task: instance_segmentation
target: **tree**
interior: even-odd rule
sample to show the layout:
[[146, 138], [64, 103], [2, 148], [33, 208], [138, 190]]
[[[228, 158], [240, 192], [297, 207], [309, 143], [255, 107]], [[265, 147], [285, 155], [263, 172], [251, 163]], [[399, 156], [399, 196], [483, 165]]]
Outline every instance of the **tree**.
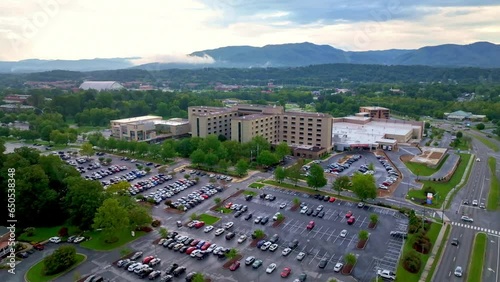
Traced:
[[105, 200], [99, 209], [98, 209], [94, 219], [94, 223], [92, 227], [95, 229], [102, 229], [104, 241], [108, 243], [116, 242], [119, 238], [115, 235], [119, 232], [125, 230], [129, 228], [130, 224], [129, 216], [127, 210], [119, 204], [118, 200], [114, 198], [110, 198]]
[[220, 200], [222, 199], [218, 197], [214, 199], [214, 201], [216, 205], [220, 204], [222, 200]]
[[291, 150], [290, 149], [290, 148], [286, 142], [282, 142], [278, 144], [275, 149], [275, 153], [280, 160], [283, 160], [285, 156], [290, 155]]
[[91, 226], [98, 208], [102, 205], [105, 197], [103, 193], [103, 189], [100, 183], [96, 181], [89, 181], [79, 177], [73, 177], [66, 180], [68, 189], [66, 194], [64, 197], [64, 205], [69, 216], [70, 223], [76, 225], [83, 230], [88, 230]]
[[190, 219], [193, 221], [197, 219], [198, 217], [199, 216], [195, 213], [193, 213], [190, 215]]
[[131, 185], [127, 182], [125, 181], [121, 181], [110, 185], [106, 190], [107, 193], [114, 194], [114, 193], [119, 194], [123, 194], [127, 193], [130, 186]]
[[348, 176], [344, 175], [336, 178], [334, 182], [333, 181], [332, 189], [338, 192], [338, 195], [340, 195], [341, 191], [342, 191], [347, 188], [350, 182], [350, 180]]
[[377, 190], [375, 182], [373, 175], [356, 173], [352, 178], [352, 190], [358, 197], [361, 201], [363, 201], [367, 199], [372, 199], [376, 198], [377, 194]]
[[243, 159], [240, 159], [237, 163], [235, 167], [236, 171], [236, 173], [240, 176], [246, 175], [249, 167], [248, 162]]
[[279, 168], [278, 166], [274, 172], [274, 176], [276, 180], [280, 183], [286, 178], [286, 172], [284, 168], [285, 167], [280, 166]]
[[379, 219], [378, 215], [376, 214], [371, 214], [369, 218], [371, 223], [373, 224], [377, 224]]
[[265, 237], [265, 235], [264, 231], [260, 229], [256, 229], [253, 234], [255, 238], [260, 239], [264, 237]]
[[229, 252], [225, 254], [228, 259], [231, 259], [236, 258], [239, 254], [239, 253], [238, 249], [234, 248], [231, 248]]
[[357, 261], [357, 257], [352, 253], [347, 253], [344, 257], [344, 259], [346, 263], [346, 265], [350, 265], [351, 266], [355, 265]]
[[324, 171], [322, 167], [317, 164], [313, 164], [310, 169], [309, 173], [310, 173], [308, 177], [307, 178], [307, 182], [308, 186], [313, 188], [316, 190], [320, 188], [325, 186], [327, 184], [327, 180], [324, 176]]
[[168, 230], [164, 227], [162, 227], [159, 229], [159, 233], [161, 237], [162, 238], [167, 238], [168, 234]]
[[128, 216], [130, 223], [130, 225], [132, 229], [136, 229], [150, 224], [152, 220], [152, 218], [150, 214], [147, 209], [142, 206], [135, 204], [133, 208], [129, 209], [128, 210]]
[[361, 241], [367, 240], [369, 236], [369, 235], [368, 231], [364, 230], [360, 230], [358, 234], [358, 239]]
[[151, 172], [151, 168], [149, 167], [145, 167], [145, 169], [144, 169], [146, 173], [147, 173]]
[[162, 144], [160, 154], [160, 155], [164, 161], [165, 160], [171, 159], [175, 157], [176, 153], [175, 149], [170, 142], [166, 142]]
[[283, 219], [285, 218], [283, 214], [279, 213], [277, 216], [277, 221], [285, 220]]
[[105, 160], [106, 164], [109, 164], [107, 165], [111, 164], [112, 160], [112, 158], [106, 158]]
[[298, 165], [294, 165], [286, 170], [286, 174], [289, 180], [293, 182], [296, 187], [298, 182], [298, 181], [300, 178], [301, 174], [300, 169]]
[[482, 123], [480, 123], [476, 125], [476, 127], [478, 130], [482, 130], [485, 129], [485, 125]]
[[293, 198], [293, 204], [297, 206], [300, 205], [301, 202], [299, 198], [298, 197], [294, 197], [296, 198]]
[[57, 249], [50, 255], [44, 258], [44, 275], [50, 275], [62, 272], [72, 266], [76, 261], [76, 250], [74, 246], [68, 245], [63, 245]]
[[376, 170], [375, 169], [375, 167], [373, 163], [371, 163], [368, 165], [368, 169], [372, 171]]
[[229, 161], [228, 161], [224, 159], [220, 159], [218, 165], [218, 166], [222, 171], [226, 172], [228, 168], [230, 165]]
[[462, 138], [463, 137], [463, 133], [460, 131], [459, 130], [456, 134], [457, 139], [458, 138]]
[[204, 163], [205, 159], [205, 152], [200, 149], [198, 149], [194, 151], [190, 156], [191, 161], [195, 166], [199, 166], [200, 164]]
[[278, 161], [277, 155], [273, 153], [268, 150], [263, 150], [262, 152], [261, 150], [256, 159], [257, 163], [264, 166], [270, 166], [276, 164]]
[[206, 153], [204, 160], [205, 164], [210, 167], [211, 167], [215, 166], [218, 162], [219, 161], [218, 156], [211, 152], [207, 154]]
[[93, 148], [92, 144], [89, 143], [89, 142], [85, 142], [87, 143], [82, 144], [80, 151], [80, 154], [88, 157], [93, 156], [95, 154], [95, 150]]

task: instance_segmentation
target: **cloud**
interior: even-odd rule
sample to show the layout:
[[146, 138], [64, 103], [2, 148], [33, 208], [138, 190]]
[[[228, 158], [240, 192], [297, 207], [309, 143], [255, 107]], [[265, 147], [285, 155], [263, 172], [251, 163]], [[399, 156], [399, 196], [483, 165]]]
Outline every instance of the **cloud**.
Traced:
[[193, 56], [181, 54], [172, 54], [170, 55], [164, 55], [150, 56], [138, 59], [130, 60], [135, 65], [140, 65], [150, 63], [177, 63], [198, 64], [211, 64], [215, 62], [213, 58], [205, 54], [202, 56]]

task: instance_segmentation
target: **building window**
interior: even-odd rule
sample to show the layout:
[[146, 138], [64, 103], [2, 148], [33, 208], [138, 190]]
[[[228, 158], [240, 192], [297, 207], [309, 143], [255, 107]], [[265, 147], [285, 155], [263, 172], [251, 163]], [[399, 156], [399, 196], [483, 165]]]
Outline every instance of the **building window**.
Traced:
[[304, 121], [304, 118], [300, 118], [300, 121]]

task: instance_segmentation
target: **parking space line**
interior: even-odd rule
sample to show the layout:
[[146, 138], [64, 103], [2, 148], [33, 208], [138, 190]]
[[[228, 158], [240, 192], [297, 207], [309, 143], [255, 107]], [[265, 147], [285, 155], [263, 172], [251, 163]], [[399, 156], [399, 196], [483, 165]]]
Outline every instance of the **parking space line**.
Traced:
[[[301, 236], [307, 229], [308, 228], [303, 228], [303, 229], [300, 233]], [[312, 232], [311, 230], [310, 232]]]
[[323, 239], [323, 236], [328, 233], [329, 228], [324, 232], [322, 232], [322, 234], [320, 238], [321, 239]]
[[327, 239], [327, 241], [330, 241], [331, 236], [335, 233], [336, 229], [334, 229], [334, 230], [330, 232], [330, 234]]
[[317, 230], [313, 237], [314, 239], [317, 235], [319, 231], [320, 232], [323, 227], [321, 226], [319, 230]]
[[313, 262], [311, 261], [314, 261], [317, 255], [319, 254], [320, 250], [318, 250], [313, 258], [310, 260], [309, 265]]
[[354, 235], [349, 242], [347, 246], [347, 249], [356, 237]]
[[333, 262], [333, 260], [335, 256], [335, 254], [334, 254], [330, 257], [329, 262], [331, 265]]

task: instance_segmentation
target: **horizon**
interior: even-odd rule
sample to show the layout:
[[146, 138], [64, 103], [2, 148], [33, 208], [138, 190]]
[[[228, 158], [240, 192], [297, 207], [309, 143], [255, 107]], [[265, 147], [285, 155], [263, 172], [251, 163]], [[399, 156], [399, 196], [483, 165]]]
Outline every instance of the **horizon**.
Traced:
[[[103, 2], [95, 0], [27, 0], [23, 1], [3, 1], [0, 5], [0, 11], [9, 11], [0, 14], [0, 61], [16, 61], [30, 59], [53, 60], [76, 60], [96, 58], [125, 58], [130, 57], [157, 58], [164, 62], [190, 62], [187, 54], [198, 51], [229, 46], [253, 46], [258, 47], [296, 42], [312, 42], [318, 45], [327, 45], [347, 51], [363, 51], [397, 49], [414, 49], [445, 44], [469, 44], [480, 41], [500, 43], [500, 28], [495, 17], [500, 13], [500, 5], [491, 0], [477, 0], [467, 2], [452, 0], [442, 3], [426, 0], [415, 3], [381, 0], [368, 3], [358, 0], [353, 1], [335, 0], [331, 1], [313, 0], [306, 2], [293, 0], [282, 3], [266, 0], [247, 1], [239, 0], [187, 0], [180, 3], [173, 1], [150, 0], [147, 5], [137, 0], [122, 2], [115, 0]], [[210, 62], [207, 57], [193, 63]]]

